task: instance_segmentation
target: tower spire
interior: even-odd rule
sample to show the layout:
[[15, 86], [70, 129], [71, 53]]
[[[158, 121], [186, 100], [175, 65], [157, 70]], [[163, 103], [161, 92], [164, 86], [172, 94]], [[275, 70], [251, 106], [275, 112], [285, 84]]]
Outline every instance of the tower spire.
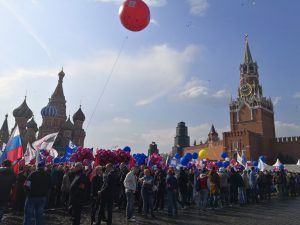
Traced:
[[252, 55], [251, 54], [249, 45], [248, 40], [248, 34], [246, 34], [245, 37], [245, 47], [244, 60], [244, 64], [248, 64], [253, 63]]

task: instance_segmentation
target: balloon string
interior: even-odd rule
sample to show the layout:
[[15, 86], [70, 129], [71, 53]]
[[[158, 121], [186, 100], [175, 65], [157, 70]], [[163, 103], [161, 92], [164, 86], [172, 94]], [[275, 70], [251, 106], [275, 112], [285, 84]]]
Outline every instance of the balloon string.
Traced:
[[126, 36], [123, 41], [120, 49], [116, 58], [114, 62], [107, 78], [101, 91], [95, 106], [93, 110], [89, 120], [86, 127], [86, 131], [88, 129], [91, 122], [97, 109], [100, 102], [105, 92], [110, 81], [116, 66], [118, 62], [125, 45], [128, 39], [128, 36]]

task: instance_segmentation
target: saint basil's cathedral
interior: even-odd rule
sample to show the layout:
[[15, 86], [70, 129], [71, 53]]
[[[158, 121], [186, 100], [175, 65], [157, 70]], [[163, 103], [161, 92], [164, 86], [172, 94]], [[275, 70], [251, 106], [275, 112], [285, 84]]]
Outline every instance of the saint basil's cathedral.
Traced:
[[[66, 114], [66, 101], [63, 89], [63, 81], [65, 74], [63, 70], [61, 70], [58, 75], [59, 79], [56, 87], [47, 105], [41, 110], [42, 122], [40, 128], [35, 121], [32, 110], [27, 105], [26, 97], [20, 106], [13, 110], [13, 115], [15, 119], [15, 125], [19, 126], [20, 133], [22, 140], [23, 148], [25, 149], [28, 142], [33, 143], [34, 141], [52, 133], [59, 132], [59, 133], [54, 144], [54, 148], [59, 151], [64, 151], [64, 147], [68, 145], [70, 140], [77, 146], [83, 146], [86, 134], [83, 128], [83, 124], [85, 120], [85, 116], [80, 106], [76, 113], [72, 117], [73, 121]], [[7, 120], [8, 116], [7, 114], [0, 130], [0, 148], [5, 143], [7, 143], [10, 135]]]

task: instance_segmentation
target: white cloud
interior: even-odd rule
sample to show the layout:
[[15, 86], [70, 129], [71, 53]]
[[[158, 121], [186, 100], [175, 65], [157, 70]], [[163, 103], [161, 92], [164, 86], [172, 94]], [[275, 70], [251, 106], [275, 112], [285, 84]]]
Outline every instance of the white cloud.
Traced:
[[208, 94], [208, 90], [207, 83], [196, 78], [192, 78], [192, 80], [186, 83], [184, 90], [180, 93], [179, 92], [179, 97], [182, 98], [196, 98], [200, 96], [207, 96]]
[[120, 117], [114, 117], [112, 121], [117, 124], [130, 124], [131, 122], [132, 121], [128, 118]]
[[296, 92], [293, 96], [295, 98], [300, 98], [300, 92]]
[[274, 97], [273, 96], [272, 101], [274, 106], [278, 105], [278, 104], [282, 99], [282, 97], [278, 96]]
[[197, 15], [201, 16], [205, 14], [208, 9], [210, 5], [209, 6], [208, 0], [186, 0], [190, 7], [190, 13], [193, 15]]
[[288, 123], [280, 121], [275, 121], [276, 135], [278, 137], [284, 137], [295, 136], [299, 136], [300, 132], [300, 125], [293, 123]]
[[213, 97], [218, 98], [230, 97], [230, 92], [228, 90], [222, 89], [223, 90], [218, 90], [217, 92], [213, 94]]

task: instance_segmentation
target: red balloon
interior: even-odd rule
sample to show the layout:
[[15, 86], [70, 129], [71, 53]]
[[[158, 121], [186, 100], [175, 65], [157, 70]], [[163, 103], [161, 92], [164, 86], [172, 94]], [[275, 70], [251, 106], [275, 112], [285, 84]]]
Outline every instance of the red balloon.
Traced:
[[140, 0], [125, 0], [123, 4], [121, 6], [119, 10], [119, 15], [122, 25], [126, 28], [131, 31], [140, 31], [147, 27], [150, 21], [150, 11], [147, 5], [144, 1]]

